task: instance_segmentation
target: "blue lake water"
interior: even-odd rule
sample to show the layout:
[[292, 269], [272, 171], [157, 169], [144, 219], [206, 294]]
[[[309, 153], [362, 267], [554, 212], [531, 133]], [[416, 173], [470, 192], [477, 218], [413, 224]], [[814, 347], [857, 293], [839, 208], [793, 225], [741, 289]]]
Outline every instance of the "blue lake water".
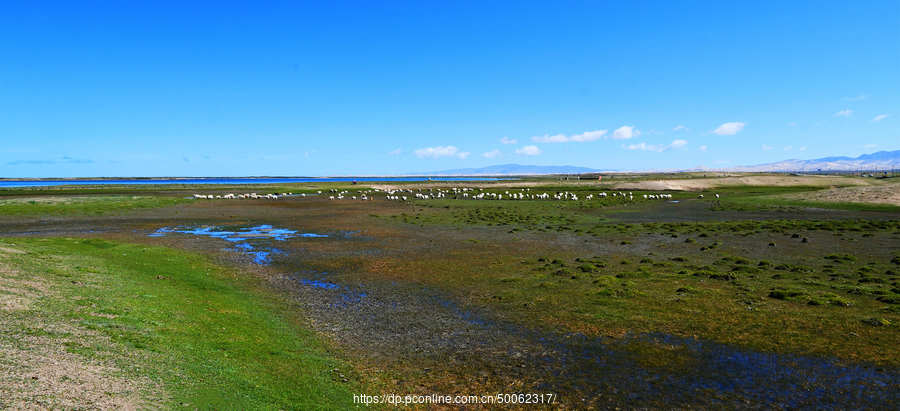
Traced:
[[240, 252], [251, 256], [254, 263], [261, 265], [267, 265], [271, 263], [271, 255], [276, 254], [284, 254], [282, 250], [272, 247], [270, 241], [285, 241], [292, 238], [318, 238], [329, 237], [325, 234], [309, 233], [301, 233], [294, 230], [275, 228], [270, 225], [259, 225], [251, 227], [239, 228], [235, 230], [227, 230], [214, 226], [192, 227], [163, 227], [149, 234], [150, 237], [163, 237], [171, 233], [191, 234], [221, 239], [234, 244], [232, 248], [228, 248], [228, 250]]
[[511, 180], [515, 178], [465, 177], [355, 177], [328, 177], [322, 178], [304, 177], [299, 178], [183, 178], [161, 179], [103, 179], [91, 180], [87, 179], [81, 180], [34, 180], [0, 181], [0, 188], [40, 187], [49, 186], [90, 185], [161, 185], [184, 184], [224, 184], [228, 185], [247, 184], [270, 184], [293, 183], [326, 182], [404, 182], [431, 181], [488, 181]]

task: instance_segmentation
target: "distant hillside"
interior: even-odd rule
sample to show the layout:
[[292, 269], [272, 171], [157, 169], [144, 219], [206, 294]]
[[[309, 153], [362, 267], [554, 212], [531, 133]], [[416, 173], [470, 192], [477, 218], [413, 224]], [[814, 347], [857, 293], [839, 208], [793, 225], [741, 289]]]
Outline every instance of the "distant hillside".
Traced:
[[570, 166], [565, 165], [556, 166], [523, 165], [517, 164], [503, 164], [477, 168], [471, 168], [455, 169], [417, 173], [413, 174], [418, 175], [445, 176], [458, 176], [467, 175], [471, 176], [486, 175], [535, 175], [558, 174], [577, 174], [599, 172], [599, 170], [584, 167]]
[[[796, 171], [841, 171], [891, 169], [900, 169], [900, 150], [894, 151], [881, 151], [856, 157], [836, 156], [808, 160], [792, 159], [771, 163], [733, 167], [727, 170], [734, 171], [757, 172]], [[508, 164], [503, 164], [477, 168], [466, 168], [416, 173], [412, 173], [408, 175], [449, 176], [488, 176], [521, 175], [577, 174], [608, 172], [616, 170], [603, 170], [569, 165], [551, 166]]]
[[731, 169], [735, 171], [752, 171], [757, 172], [780, 171], [839, 171], [885, 169], [900, 169], [900, 150], [894, 151], [881, 151], [874, 153], [861, 155], [857, 157], [847, 157], [843, 156], [804, 160], [792, 159], [771, 163], [749, 166], [741, 166]]

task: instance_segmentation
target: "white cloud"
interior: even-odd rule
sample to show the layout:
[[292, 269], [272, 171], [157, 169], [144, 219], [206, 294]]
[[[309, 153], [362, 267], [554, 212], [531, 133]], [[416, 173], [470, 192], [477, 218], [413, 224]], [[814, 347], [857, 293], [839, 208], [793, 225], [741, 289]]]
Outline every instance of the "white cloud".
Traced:
[[793, 146], [785, 146], [783, 150], [786, 151], [791, 151], [793, 148]]
[[393, 150], [388, 153], [390, 155], [398, 155], [402, 153], [404, 149], [398, 148], [394, 150]]
[[679, 124], [673, 128], [673, 131], [684, 131], [688, 130], [686, 126], [682, 125]]
[[555, 135], [551, 135], [537, 136], [531, 137], [532, 141], [540, 143], [559, 143], [568, 142], [569, 138], [565, 135], [561, 134], [557, 134]]
[[580, 142], [586, 142], [593, 141], [599, 139], [607, 134], [607, 130], [596, 130], [594, 131], [590, 131], [575, 135], [569, 137], [571, 141]]
[[640, 135], [640, 131], [635, 129], [634, 126], [622, 126], [614, 131], [612, 137], [615, 139], [630, 139]]
[[721, 136], [728, 135], [734, 135], [741, 131], [745, 126], [746, 124], [742, 122], [727, 122], [722, 124], [713, 131], [713, 133]]
[[461, 159], [465, 159], [472, 153], [460, 151], [457, 147], [450, 145], [452, 146], [441, 146], [422, 148], [414, 151], [415, 155], [420, 158], [435, 158], [435, 159], [443, 157], [456, 157]]
[[541, 150], [537, 146], [533, 145], [529, 145], [515, 150], [516, 154], [522, 155], [533, 156], [541, 154]]
[[797, 150], [803, 152], [801, 151], [806, 151], [807, 147], [806, 146], [802, 146], [797, 149]]
[[849, 117], [853, 114], [853, 110], [849, 109], [845, 109], [839, 111], [835, 113], [834, 114], [835, 117]]
[[872, 122], [879, 122], [890, 116], [887, 114], [878, 114], [880, 115], [876, 115], [872, 120]]
[[708, 150], [708, 146], [706, 145], [702, 145], [697, 148], [701, 151], [704, 152], [706, 152]]
[[862, 101], [867, 99], [869, 95], [863, 94], [862, 94], [852, 97], [843, 97], [842, 100], [852, 102]]
[[483, 157], [488, 158], [494, 158], [500, 155], [501, 153], [499, 150], [495, 149], [490, 151], [489, 151], [482, 154]]
[[662, 145], [656, 145], [648, 144], [644, 142], [632, 144], [626, 146], [624, 145], [622, 146], [629, 150], [655, 151], [662, 151]]
[[648, 144], [644, 142], [638, 143], [637, 144], [623, 145], [623, 147], [629, 150], [651, 151], [658, 152], [669, 151], [667, 150], [681, 148], [685, 147], [688, 143], [686, 140], [678, 139], [667, 145], [657, 144]]
[[595, 130], [569, 136], [562, 134], [536, 136], [532, 137], [532, 141], [540, 143], [554, 143], [577, 142], [588, 142], [597, 140], [603, 137], [607, 134], [608, 130]]
[[513, 139], [506, 137], [504, 137], [500, 139], [500, 142], [503, 144], [516, 144], [518, 143], [517, 139]]
[[773, 149], [773, 147], [771, 146], [766, 144], [762, 144], [761, 148], [763, 149], [761, 150], [768, 151]]

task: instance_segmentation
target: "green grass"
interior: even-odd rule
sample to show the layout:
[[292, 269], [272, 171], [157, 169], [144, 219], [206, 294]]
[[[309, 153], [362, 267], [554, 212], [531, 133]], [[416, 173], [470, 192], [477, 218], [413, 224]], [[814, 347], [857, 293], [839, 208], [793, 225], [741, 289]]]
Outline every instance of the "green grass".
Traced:
[[192, 201], [181, 197], [143, 196], [106, 195], [104, 196], [43, 196], [10, 198], [0, 199], [0, 216], [59, 216], [82, 215], [102, 215], [120, 213], [126, 211], [138, 209], [166, 207]]
[[[643, 257], [629, 252], [630, 246], [622, 246], [620, 252], [594, 256], [579, 256], [564, 252], [529, 258], [502, 253], [490, 244], [483, 244], [489, 251], [462, 251], [450, 254], [443, 259], [429, 258], [427, 264], [431, 271], [414, 261], [403, 268], [392, 266], [395, 271], [409, 272], [411, 277], [422, 271], [440, 272], [441, 276], [423, 279], [460, 294], [463, 299], [479, 302], [522, 322], [577, 332], [607, 334], [622, 332], [663, 332], [712, 340], [766, 351], [818, 355], [896, 366], [900, 361], [894, 346], [900, 331], [893, 325], [873, 327], [867, 320], [873, 318], [897, 324], [900, 295], [896, 265], [887, 258], [869, 258], [829, 270], [830, 259], [813, 252], [802, 255], [766, 255], [775, 262], [731, 254], [747, 246], [752, 239], [726, 235], [718, 236], [724, 244], [721, 248], [704, 253], [678, 247], [679, 256], [664, 248], [655, 248], [652, 256]], [[490, 266], [490, 271], [479, 270], [477, 266]], [[758, 241], [756, 248], [766, 248], [765, 243]], [[463, 260], [469, 263], [462, 267], [455, 263]]]
[[[385, 220], [435, 229], [472, 226], [486, 228], [476, 247], [424, 257], [425, 262], [391, 260], [392, 274], [430, 282], [524, 322], [588, 333], [615, 333], [620, 330], [674, 333], [771, 351], [834, 356], [845, 359], [895, 365], [900, 361], [892, 347], [899, 330], [895, 325], [872, 326], [872, 324], [898, 324], [900, 257], [882, 255], [900, 239], [900, 219], [841, 219], [803, 220], [803, 213], [771, 213], [771, 220], [623, 223], [607, 219], [601, 204], [596, 210], [579, 208], [578, 202], [445, 200], [416, 202], [413, 209]], [[565, 247], [543, 247], [539, 250], [510, 246], [509, 241], [532, 241], [546, 234], [581, 236], [578, 241], [601, 249], [585, 255], [574, 240]], [[772, 195], [785, 189], [733, 189], [730, 195]], [[638, 213], [653, 213], [639, 204], [610, 206]], [[441, 272], [440, 276], [421, 278], [421, 272]]]
[[[349, 366], [330, 355], [326, 346], [311, 332], [303, 329], [285, 301], [264, 292], [257, 281], [213, 264], [204, 257], [166, 248], [118, 243], [101, 240], [15, 238], [3, 240], [4, 245], [28, 252], [3, 256], [19, 271], [49, 285], [59, 295], [41, 298], [29, 314], [38, 318], [63, 320], [108, 336], [109, 346], [82, 346], [77, 340], [66, 342], [70, 351], [86, 357], [109, 355], [128, 373], [144, 376], [163, 386], [170, 400], [163, 406], [214, 409], [339, 409], [352, 407], [352, 395], [360, 385]], [[348, 382], [339, 381], [334, 369], [353, 378]]]

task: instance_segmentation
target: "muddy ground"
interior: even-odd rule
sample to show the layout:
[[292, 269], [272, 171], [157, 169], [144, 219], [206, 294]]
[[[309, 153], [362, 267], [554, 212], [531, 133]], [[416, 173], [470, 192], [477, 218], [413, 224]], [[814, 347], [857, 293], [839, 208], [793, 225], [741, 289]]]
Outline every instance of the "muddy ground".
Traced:
[[[312, 198], [283, 201], [211, 201], [105, 217], [8, 218], [0, 221], [0, 236], [93, 236], [176, 247], [201, 252], [267, 281], [275, 292], [289, 294], [308, 319], [308, 325], [328, 337], [343, 354], [356, 362], [360, 374], [386, 379], [393, 392], [481, 394], [520, 392], [558, 393], [560, 405], [570, 408], [649, 407], [812, 407], [827, 403], [843, 408], [891, 407], [899, 402], [900, 372], [896, 368], [853, 363], [823, 357], [768, 353], [703, 340], [660, 333], [632, 333], [628, 329], [609, 334], [573, 331], [570, 327], [531, 322], [483, 303], [493, 296], [463, 293], [404, 275], [391, 276], [391, 267], [377, 266], [447, 256], [492, 254], [523, 259], [542, 253], [571, 253], [574, 248], [587, 255], [611, 254], [610, 242], [566, 233], [519, 232], [513, 239], [502, 227], [429, 226], [398, 223], [386, 217], [417, 210], [409, 205], [382, 201], [338, 203]], [[689, 204], [680, 209], [662, 203], [639, 210], [608, 210], [603, 217], [618, 222], [715, 221], [729, 219], [858, 219], [861, 215], [838, 211], [808, 210], [787, 216], [781, 211], [725, 214]], [[251, 238], [237, 243], [215, 236], [177, 232], [206, 227], [214, 231], [237, 231], [262, 225], [293, 231], [287, 238]], [[672, 351], [673, 358], [686, 352], [694, 359], [689, 366], [655, 366], [635, 356], [633, 348], [646, 344]], [[421, 276], [442, 276], [443, 267], [425, 264]], [[874, 213], [870, 218], [891, 219], [899, 216]], [[328, 236], [301, 236], [306, 233]]]

